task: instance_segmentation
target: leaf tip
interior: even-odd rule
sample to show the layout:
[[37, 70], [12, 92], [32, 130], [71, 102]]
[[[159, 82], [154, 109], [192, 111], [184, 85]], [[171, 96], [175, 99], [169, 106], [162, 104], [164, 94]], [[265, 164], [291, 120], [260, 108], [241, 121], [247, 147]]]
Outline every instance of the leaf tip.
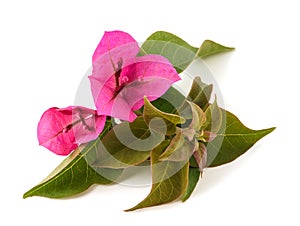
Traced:
[[128, 209], [122, 210], [125, 212], [131, 212], [137, 210], [138, 209], [140, 209], [136, 206], [133, 207]]
[[274, 131], [277, 127], [272, 127], [268, 129], [271, 130], [270, 132]]
[[143, 98], [144, 100], [144, 104], [149, 103], [150, 103], [150, 102], [145, 94]]
[[222, 45], [211, 40], [205, 40], [205, 41], [213, 43], [219, 46], [224, 48], [225, 49], [229, 51], [231, 51], [235, 50], [235, 47], [231, 47]]
[[222, 52], [232, 51], [235, 50], [235, 47], [231, 47], [225, 46], [211, 40], [208, 39], [206, 40], [202, 43], [209, 44], [214, 44], [212, 45], [220, 47], [222, 48]]
[[225, 47], [229, 50], [227, 51], [233, 51], [237, 48], [233, 47]]
[[269, 134], [275, 130], [277, 128], [275, 127], [271, 127], [263, 130], [261, 131], [264, 131], [265, 135], [264, 133], [265, 136]]
[[181, 202], [184, 202], [182, 203], [186, 202], [189, 198], [189, 196], [185, 196], [181, 198]]
[[23, 199], [25, 199], [29, 197], [31, 197], [30, 192], [30, 191], [27, 192], [23, 194]]

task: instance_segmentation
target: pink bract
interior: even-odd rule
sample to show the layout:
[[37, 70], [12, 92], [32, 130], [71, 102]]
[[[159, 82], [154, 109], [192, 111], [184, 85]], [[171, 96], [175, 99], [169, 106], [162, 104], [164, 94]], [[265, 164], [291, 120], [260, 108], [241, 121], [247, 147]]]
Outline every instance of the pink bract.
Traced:
[[106, 115], [132, 122], [137, 117], [133, 110], [138, 110], [143, 104], [143, 99], [145, 95], [151, 101], [156, 99], [163, 95], [169, 88], [172, 84], [180, 79], [176, 71], [170, 62], [165, 58], [159, 55], [148, 55], [136, 57], [140, 49], [136, 41], [127, 33], [119, 31], [105, 32], [105, 33], [96, 50], [93, 57], [93, 70], [90, 79], [92, 92], [98, 115]]
[[67, 155], [73, 150], [78, 147], [79, 144], [84, 143], [96, 139], [103, 129], [105, 123], [106, 117], [97, 115], [95, 110], [90, 109], [82, 107], [70, 106], [72, 107], [62, 108], [60, 109], [55, 107], [51, 108], [44, 112], [38, 124], [37, 133], [39, 144], [45, 147], [56, 154], [61, 155]]

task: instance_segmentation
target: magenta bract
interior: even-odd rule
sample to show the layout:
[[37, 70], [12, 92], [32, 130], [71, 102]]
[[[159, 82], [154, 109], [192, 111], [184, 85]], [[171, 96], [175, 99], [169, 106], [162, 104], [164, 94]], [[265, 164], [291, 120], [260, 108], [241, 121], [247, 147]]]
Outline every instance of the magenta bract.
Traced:
[[164, 94], [174, 82], [181, 80], [171, 63], [165, 58], [159, 55], [148, 55], [136, 57], [140, 49], [136, 41], [127, 33], [119, 31], [113, 31], [105, 33], [96, 50], [93, 57], [93, 70], [90, 79], [92, 92], [98, 115], [107, 115], [132, 122], [137, 117], [133, 111], [139, 109], [143, 104], [143, 99], [145, 95], [151, 101], [156, 99]]
[[106, 117], [97, 115], [95, 110], [90, 109], [82, 107], [70, 106], [72, 107], [62, 108], [60, 109], [55, 107], [51, 108], [44, 112], [38, 124], [37, 133], [39, 144], [45, 147], [56, 154], [61, 155], [67, 155], [73, 150], [79, 146], [77, 145], [96, 139], [100, 133], [103, 129], [105, 123]]

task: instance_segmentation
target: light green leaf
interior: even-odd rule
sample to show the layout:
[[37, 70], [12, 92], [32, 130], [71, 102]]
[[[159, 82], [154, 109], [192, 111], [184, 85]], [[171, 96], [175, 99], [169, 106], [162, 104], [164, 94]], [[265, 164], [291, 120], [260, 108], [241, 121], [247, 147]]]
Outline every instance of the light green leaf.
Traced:
[[190, 99], [190, 101], [198, 105], [201, 109], [205, 110], [209, 105], [209, 100], [210, 102], [213, 87], [212, 84], [208, 85], [202, 82], [200, 77], [195, 77], [197, 78], [194, 78], [191, 88], [191, 89], [188, 95], [188, 99]]
[[192, 111], [192, 120], [189, 126], [189, 128], [193, 129], [197, 131], [199, 131], [202, 127], [206, 121], [206, 116], [202, 109], [197, 105], [191, 102], [187, 102], [190, 104]]
[[168, 141], [164, 141], [164, 142], [151, 152], [152, 179], [152, 188], [148, 196], [141, 202], [134, 207], [125, 211], [131, 211], [147, 207], [159, 205], [171, 202], [175, 200], [180, 198], [186, 190], [188, 182], [188, 163], [175, 162], [167, 161], [159, 161], [159, 157], [169, 143]]
[[166, 149], [161, 155], [159, 160], [164, 161], [176, 161], [187, 162], [190, 158], [192, 154], [195, 150], [198, 143], [197, 141], [195, 142], [187, 140], [184, 136], [180, 131], [180, 129], [179, 128], [177, 133], [173, 138], [170, 144]]
[[177, 134], [173, 137], [169, 145], [168, 146], [160, 156], [159, 160], [163, 161], [164, 160], [172, 154], [177, 150], [181, 148], [182, 148], [183, 145], [185, 141], [185, 139], [181, 132], [180, 133], [180, 129], [179, 128]]
[[219, 44], [213, 41], [209, 40], [205, 40], [202, 44], [198, 51], [198, 53], [197, 55], [201, 58], [207, 57], [212, 55], [224, 52], [228, 52], [234, 50], [234, 48], [232, 47], [227, 47]]
[[184, 118], [174, 114], [168, 113], [163, 112], [153, 106], [150, 102], [145, 96], [144, 99], [144, 110], [143, 115], [144, 119], [148, 126], [149, 126], [154, 130], [160, 133], [166, 134], [170, 135], [175, 133], [176, 131], [176, 126], [177, 124], [181, 124], [185, 122]]
[[105, 171], [105, 175], [109, 175], [109, 177], [107, 178], [98, 173], [87, 163], [86, 158], [87, 154], [94, 151], [101, 138], [111, 127], [110, 123], [111, 122], [107, 121], [105, 128], [99, 138], [91, 142], [86, 145], [82, 145], [77, 149], [60, 164], [50, 175], [39, 184], [28, 191], [24, 194], [23, 198], [34, 196], [42, 196], [52, 198], [61, 198], [71, 196], [80, 193], [84, 191], [94, 184], [108, 184], [113, 182], [113, 180], [120, 176], [123, 170], [107, 169], [102, 169]]
[[254, 130], [250, 129], [243, 125], [237, 117], [231, 113], [222, 109], [222, 119], [224, 126], [218, 131], [215, 139], [207, 144], [207, 166], [213, 167], [225, 164], [230, 162], [234, 160], [244, 153], [250, 148], [259, 140], [265, 136], [273, 131], [275, 127], [259, 130]]
[[184, 202], [190, 197], [196, 186], [199, 180], [200, 176], [200, 172], [199, 168], [190, 167], [189, 170], [188, 182], [188, 186], [184, 194], [181, 199], [182, 201], [183, 202]]
[[206, 116], [206, 122], [204, 130], [209, 131], [213, 133], [217, 133], [221, 128], [222, 124], [222, 111], [220, 107], [219, 109], [216, 98], [215, 98], [214, 102], [207, 108], [205, 112]]
[[118, 125], [117, 125], [104, 136], [102, 140], [97, 147], [97, 156], [92, 157], [90, 164], [95, 168], [126, 168], [130, 166], [137, 165], [143, 162], [150, 157], [150, 151], [160, 144], [165, 139], [165, 135], [150, 130], [142, 117], [138, 117], [133, 123], [124, 122]]
[[161, 31], [157, 31], [147, 38], [147, 39], [143, 44], [140, 51], [139, 55], [152, 54], [158, 54], [163, 56], [167, 58], [174, 66], [179, 73], [183, 71], [196, 57], [206, 57], [215, 54], [230, 51], [234, 49], [232, 48], [223, 46], [212, 41], [207, 40], [202, 44], [200, 48], [193, 47], [183, 40], [177, 36], [173, 34], [167, 32]]

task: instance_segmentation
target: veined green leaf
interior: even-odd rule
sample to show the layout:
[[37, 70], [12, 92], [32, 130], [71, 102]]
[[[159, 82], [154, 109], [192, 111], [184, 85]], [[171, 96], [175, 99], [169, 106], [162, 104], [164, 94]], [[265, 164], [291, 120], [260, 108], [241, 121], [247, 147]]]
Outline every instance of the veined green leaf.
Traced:
[[171, 86], [164, 95], [157, 99], [151, 102], [152, 105], [161, 111], [167, 113], [173, 114], [177, 114], [178, 112], [177, 110], [182, 104], [185, 100], [186, 99], [184, 95], [176, 89], [175, 88]]
[[193, 47], [183, 40], [177, 36], [173, 34], [167, 32], [161, 31], [157, 31], [148, 37], [146, 41], [142, 45], [139, 55], [152, 54], [158, 54], [163, 56], [167, 58], [173, 64], [179, 74], [181, 72], [197, 57], [203, 58], [218, 53], [225, 52], [233, 50], [233, 48], [227, 47], [214, 42], [209, 40], [204, 41], [200, 48]]
[[216, 134], [221, 128], [222, 126], [222, 111], [220, 107], [218, 106], [216, 98], [215, 99], [213, 103], [214, 104], [209, 105], [205, 112], [206, 116], [206, 122], [204, 130], [209, 131]]
[[207, 57], [212, 55], [224, 52], [228, 52], [234, 50], [234, 48], [232, 47], [227, 47], [210, 40], [205, 40], [202, 44], [200, 48], [198, 50], [197, 56], [201, 58]]
[[200, 77], [195, 77], [197, 78], [194, 78], [191, 88], [191, 89], [188, 95], [188, 99], [190, 99], [190, 101], [198, 105], [202, 110], [206, 110], [207, 106], [208, 107], [212, 92], [213, 86], [212, 84], [208, 85], [202, 82]]
[[105, 135], [97, 147], [97, 156], [92, 157], [90, 163], [93, 167], [98, 169], [105, 168], [126, 168], [130, 166], [137, 165], [143, 162], [150, 157], [150, 151], [160, 144], [165, 139], [165, 135], [150, 130], [142, 117], [138, 117], [133, 123], [124, 122], [117, 125]]
[[105, 128], [99, 138], [94, 141], [90, 142], [86, 145], [82, 145], [77, 149], [60, 164], [50, 175], [39, 184], [31, 189], [22, 196], [25, 198], [33, 196], [42, 196], [52, 198], [61, 198], [71, 196], [80, 193], [84, 191], [94, 184], [107, 184], [111, 183], [121, 174], [122, 170], [108, 169], [102, 169], [105, 171], [105, 175], [109, 175], [108, 179], [95, 171], [87, 162], [85, 157], [88, 153], [93, 152], [101, 138], [111, 127], [110, 121], [107, 121]]
[[164, 152], [161, 154], [159, 160], [164, 161], [170, 161], [187, 162], [190, 158], [192, 154], [197, 148], [198, 142], [196, 141], [188, 141], [180, 131], [180, 129], [178, 129], [178, 131], [171, 141], [171, 142]]
[[213, 167], [225, 164], [230, 162], [234, 160], [244, 153], [250, 148], [259, 140], [271, 132], [275, 129], [275, 127], [259, 130], [254, 130], [250, 129], [243, 125], [237, 117], [231, 113], [227, 111], [222, 109], [222, 121], [227, 123], [222, 123], [224, 126], [218, 131], [215, 139], [207, 144], [207, 166]]
[[184, 118], [178, 115], [163, 112], [153, 106], [147, 98], [145, 96], [144, 101], [144, 110], [143, 115], [144, 119], [148, 126], [149, 126], [154, 130], [161, 133], [170, 135], [175, 133], [176, 131], [176, 126], [177, 124], [181, 124], [185, 122]]
[[188, 186], [184, 194], [181, 199], [182, 201], [183, 202], [184, 202], [190, 197], [196, 186], [199, 180], [200, 176], [200, 172], [199, 168], [189, 167], [188, 184]]
[[181, 197], [185, 191], [187, 187], [188, 181], [188, 163], [177, 162], [165, 161], [159, 161], [159, 157], [164, 150], [169, 144], [169, 141], [164, 141], [155, 149], [151, 153], [152, 179], [152, 188], [148, 196], [141, 202], [134, 207], [125, 211], [131, 211], [147, 207], [159, 205], [173, 201]]
[[206, 116], [202, 109], [197, 105], [195, 103], [189, 102], [188, 103], [190, 104], [192, 111], [192, 120], [189, 126], [189, 128], [196, 130], [200, 130], [202, 126], [203, 126], [206, 121]]

